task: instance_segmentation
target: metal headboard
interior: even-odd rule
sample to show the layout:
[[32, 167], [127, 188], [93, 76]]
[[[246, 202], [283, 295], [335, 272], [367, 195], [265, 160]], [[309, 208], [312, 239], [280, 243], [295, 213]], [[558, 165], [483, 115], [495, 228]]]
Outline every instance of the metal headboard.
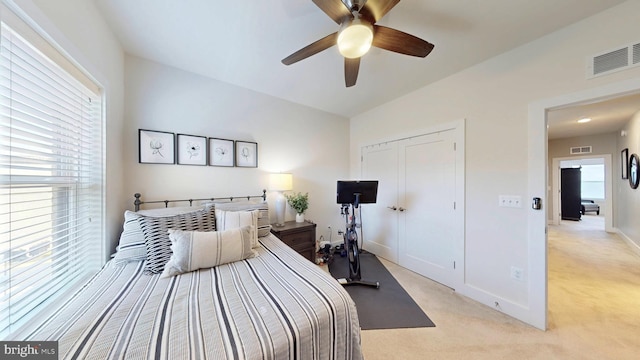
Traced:
[[191, 207], [194, 201], [212, 201], [227, 200], [232, 201], [235, 199], [245, 199], [249, 200], [253, 198], [260, 198], [264, 201], [266, 201], [266, 191], [264, 188], [262, 191], [262, 195], [255, 195], [243, 196], [233, 197], [235, 196], [227, 197], [222, 197], [194, 199], [172, 200], [145, 201], [141, 200], [141, 193], [135, 193], [134, 196], [135, 197], [134, 204], [135, 210], [136, 212], [140, 210], [140, 205], [147, 204], [160, 203], [164, 203], [166, 208], [169, 203], [180, 202], [188, 202]]

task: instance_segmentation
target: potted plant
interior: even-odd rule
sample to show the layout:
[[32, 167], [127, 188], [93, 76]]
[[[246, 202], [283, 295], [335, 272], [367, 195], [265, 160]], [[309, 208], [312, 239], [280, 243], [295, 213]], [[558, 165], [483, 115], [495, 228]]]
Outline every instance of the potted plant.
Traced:
[[296, 211], [296, 222], [304, 222], [304, 213], [308, 208], [309, 204], [308, 197], [308, 193], [303, 194], [298, 192], [294, 194], [286, 194], [285, 196], [289, 205]]

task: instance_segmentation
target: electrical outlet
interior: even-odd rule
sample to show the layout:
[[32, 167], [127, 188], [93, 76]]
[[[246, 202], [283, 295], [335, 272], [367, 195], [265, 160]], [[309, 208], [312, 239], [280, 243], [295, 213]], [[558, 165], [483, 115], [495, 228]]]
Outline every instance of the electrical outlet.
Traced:
[[512, 266], [511, 269], [511, 278], [516, 279], [514, 280], [522, 281], [524, 276], [523, 271], [523, 269], [518, 267]]
[[334, 246], [342, 244], [343, 242], [344, 231], [342, 230], [337, 230], [337, 236], [333, 238], [332, 242], [332, 246]]

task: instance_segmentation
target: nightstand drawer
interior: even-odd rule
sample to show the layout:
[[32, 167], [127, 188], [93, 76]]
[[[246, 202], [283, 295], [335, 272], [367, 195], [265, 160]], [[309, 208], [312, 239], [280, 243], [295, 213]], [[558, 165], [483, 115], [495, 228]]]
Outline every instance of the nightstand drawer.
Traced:
[[314, 245], [315, 241], [312, 237], [312, 233], [308, 231], [303, 231], [305, 232], [300, 232], [282, 235], [281, 240], [285, 243], [291, 247], [296, 250], [304, 249]]
[[302, 223], [291, 222], [287, 222], [282, 226], [272, 225], [271, 232], [287, 245], [300, 254], [311, 261], [315, 263], [316, 241], [316, 236], [315, 232], [316, 224], [306, 222]]

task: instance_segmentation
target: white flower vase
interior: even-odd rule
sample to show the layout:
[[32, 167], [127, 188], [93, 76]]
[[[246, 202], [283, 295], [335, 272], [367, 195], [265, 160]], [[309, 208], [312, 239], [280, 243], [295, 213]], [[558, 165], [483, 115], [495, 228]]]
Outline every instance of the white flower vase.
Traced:
[[304, 217], [304, 213], [297, 213], [296, 216], [296, 221], [297, 223], [301, 223], [305, 221]]

